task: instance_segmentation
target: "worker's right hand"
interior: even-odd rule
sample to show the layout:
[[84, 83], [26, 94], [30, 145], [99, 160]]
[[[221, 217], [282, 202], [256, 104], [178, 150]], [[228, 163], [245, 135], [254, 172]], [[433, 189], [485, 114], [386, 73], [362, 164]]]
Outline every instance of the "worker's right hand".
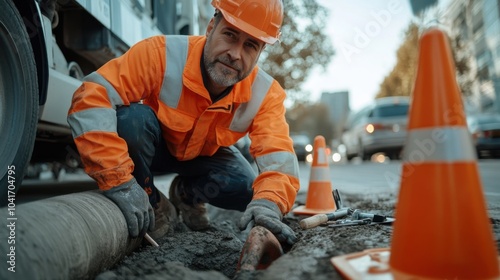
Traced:
[[143, 237], [148, 229], [151, 231], [154, 229], [155, 224], [154, 212], [149, 200], [147, 193], [143, 190], [134, 178], [133, 179], [119, 186], [113, 188], [107, 191], [104, 191], [103, 194], [114, 202], [119, 207], [123, 214], [127, 223], [129, 234], [132, 238]]
[[272, 232], [276, 236], [279, 241], [289, 243], [287, 244], [293, 245], [297, 241], [297, 237], [292, 229], [281, 221], [283, 216], [278, 206], [273, 202], [266, 199], [257, 199], [251, 201], [247, 206], [246, 210], [239, 221], [239, 226], [240, 230], [244, 230], [253, 219], [255, 225], [263, 226]]

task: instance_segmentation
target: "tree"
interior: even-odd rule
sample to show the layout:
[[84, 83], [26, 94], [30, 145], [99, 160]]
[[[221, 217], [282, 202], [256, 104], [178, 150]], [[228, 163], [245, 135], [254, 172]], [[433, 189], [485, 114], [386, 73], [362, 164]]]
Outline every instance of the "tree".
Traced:
[[260, 67], [276, 79], [287, 92], [289, 100], [296, 101], [305, 101], [308, 97], [306, 92], [301, 92], [300, 87], [302, 83], [306, 80], [311, 72], [316, 66], [320, 66], [325, 70], [333, 55], [334, 51], [331, 42], [325, 33], [328, 11], [314, 0], [286, 0], [284, 3], [285, 14], [282, 29], [281, 42], [267, 47], [265, 52], [261, 56]]
[[377, 93], [376, 98], [391, 96], [410, 96], [412, 90], [414, 78], [416, 73], [418, 52], [419, 26], [415, 23], [411, 23], [407, 30], [405, 32], [405, 37], [403, 42], [397, 52], [397, 62], [393, 69], [384, 79], [380, 86], [379, 92]]
[[[375, 98], [379, 98], [389, 96], [411, 96], [414, 82], [418, 65], [418, 50], [419, 38], [422, 32], [424, 24], [420, 23], [412, 22], [406, 30], [404, 40], [397, 52], [397, 61], [392, 71], [385, 77]], [[465, 46], [461, 38], [457, 35], [449, 38], [449, 41], [455, 65], [457, 80], [460, 89], [464, 96], [470, 95], [472, 83], [469, 73], [470, 69], [469, 65], [470, 54], [466, 51]]]
[[296, 104], [288, 110], [286, 116], [289, 123], [291, 132], [300, 133], [307, 133], [311, 140], [317, 135], [321, 135], [325, 137], [326, 143], [330, 143], [333, 137], [334, 126], [329, 117], [329, 108], [323, 104], [310, 104], [305, 102], [301, 102]]
[[475, 78], [476, 80], [476, 75], [471, 75], [471, 69], [470, 65], [471, 61], [469, 61], [475, 57], [467, 47], [463, 39], [457, 34], [454, 37], [450, 38], [451, 42], [451, 46], [453, 50], [453, 56], [455, 63], [457, 80], [463, 96], [468, 96], [472, 95], [472, 89]]

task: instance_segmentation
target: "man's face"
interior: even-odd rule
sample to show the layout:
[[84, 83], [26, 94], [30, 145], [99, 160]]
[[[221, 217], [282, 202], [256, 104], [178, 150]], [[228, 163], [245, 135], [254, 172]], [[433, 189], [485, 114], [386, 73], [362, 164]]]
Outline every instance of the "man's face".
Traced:
[[213, 18], [207, 28], [207, 41], [204, 50], [204, 65], [210, 80], [209, 91], [221, 92], [226, 88], [242, 80], [248, 76], [256, 64], [261, 52], [265, 48], [265, 43], [247, 34], [230, 24], [223, 18], [215, 27]]

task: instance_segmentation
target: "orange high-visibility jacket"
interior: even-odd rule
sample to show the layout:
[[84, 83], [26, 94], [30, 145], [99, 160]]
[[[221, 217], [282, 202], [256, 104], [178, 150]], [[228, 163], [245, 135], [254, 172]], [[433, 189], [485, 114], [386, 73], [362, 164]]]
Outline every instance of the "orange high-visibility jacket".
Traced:
[[121, 57], [111, 60], [96, 71], [88, 75], [74, 94], [71, 107], [68, 113], [68, 120], [86, 172], [96, 180], [100, 189], [107, 190], [131, 180], [134, 164], [129, 156], [126, 143], [117, 133], [116, 107], [142, 102], [152, 108], [158, 117], [169, 151], [179, 160], [189, 160], [199, 156], [211, 156], [222, 146], [233, 145], [248, 132], [252, 141], [250, 151], [259, 167], [259, 174], [253, 184], [254, 199], [267, 199], [277, 203], [283, 213], [287, 213], [292, 207], [299, 189], [298, 165], [285, 116], [285, 93], [279, 83], [256, 66], [248, 77], [236, 84], [228, 95], [213, 103], [203, 83], [200, 65], [206, 36], [171, 36], [153, 36], [134, 45]]

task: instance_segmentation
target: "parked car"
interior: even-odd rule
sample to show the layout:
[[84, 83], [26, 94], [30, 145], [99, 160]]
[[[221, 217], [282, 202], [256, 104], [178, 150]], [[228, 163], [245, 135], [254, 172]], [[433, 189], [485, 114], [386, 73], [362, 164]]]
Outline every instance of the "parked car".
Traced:
[[388, 97], [376, 99], [373, 103], [350, 115], [347, 121], [341, 138], [342, 142], [345, 146], [347, 159], [349, 160], [356, 156], [364, 160], [369, 159], [374, 153], [383, 152], [392, 159], [399, 158], [406, 139], [407, 133], [408, 111], [410, 103], [410, 97], [396, 96], [398, 97]]
[[467, 117], [467, 121], [468, 127], [473, 139], [473, 142], [475, 146], [478, 158], [481, 158], [489, 156], [500, 156], [500, 114], [475, 114]]
[[291, 134], [290, 137], [292, 138], [293, 142], [293, 146], [296, 154], [299, 161], [305, 161], [307, 156], [312, 150], [312, 146], [311, 141], [308, 135], [302, 134]]

